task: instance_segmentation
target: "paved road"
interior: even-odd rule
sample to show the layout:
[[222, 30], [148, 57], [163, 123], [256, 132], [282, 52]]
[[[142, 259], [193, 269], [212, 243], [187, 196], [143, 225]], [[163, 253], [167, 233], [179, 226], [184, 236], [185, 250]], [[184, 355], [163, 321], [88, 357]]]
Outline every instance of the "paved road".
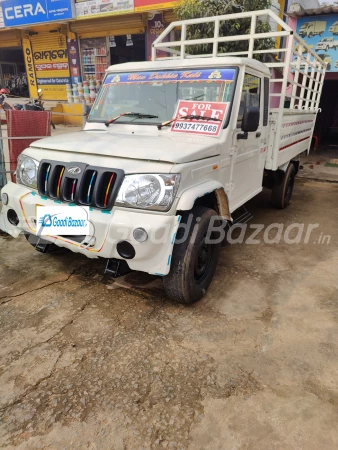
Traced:
[[[290, 244], [234, 244], [223, 249], [216, 277], [205, 299], [189, 308], [174, 304], [165, 298], [159, 278], [132, 274], [114, 282], [101, 276], [105, 262], [98, 260], [93, 262], [73, 253], [38, 254], [22, 239], [0, 238], [0, 326], [0, 407], [2, 414], [0, 425], [0, 442], [5, 449], [91, 450], [154, 449], [222, 450], [235, 449], [263, 450], [280, 449], [332, 450], [338, 448], [338, 207], [338, 184], [297, 181], [293, 205], [286, 211], [272, 210], [264, 193], [248, 206], [253, 216], [251, 224], [291, 223], [318, 224], [308, 243]], [[321, 233], [332, 236], [330, 244], [319, 244]], [[298, 231], [294, 228], [285, 239], [295, 239]]]

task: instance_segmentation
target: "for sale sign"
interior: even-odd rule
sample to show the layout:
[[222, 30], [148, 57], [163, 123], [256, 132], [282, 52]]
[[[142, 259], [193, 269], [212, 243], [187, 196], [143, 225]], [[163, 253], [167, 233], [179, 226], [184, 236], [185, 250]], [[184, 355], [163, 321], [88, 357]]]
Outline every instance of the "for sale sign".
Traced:
[[223, 127], [229, 103], [213, 102], [203, 102], [179, 100], [175, 115], [175, 120], [172, 124], [171, 131], [176, 132], [180, 132], [213, 136], [217, 137], [220, 133]]

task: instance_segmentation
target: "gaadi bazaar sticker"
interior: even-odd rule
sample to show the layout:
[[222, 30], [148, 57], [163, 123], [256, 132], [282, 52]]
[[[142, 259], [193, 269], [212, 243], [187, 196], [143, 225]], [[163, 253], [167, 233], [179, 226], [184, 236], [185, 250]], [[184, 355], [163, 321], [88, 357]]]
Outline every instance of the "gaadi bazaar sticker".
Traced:
[[[229, 103], [227, 102], [202, 102], [179, 100], [175, 115], [176, 119], [172, 124], [171, 129], [172, 132], [181, 132], [193, 134], [200, 134], [217, 137], [222, 129], [224, 124]], [[207, 119], [196, 119], [182, 118], [182, 117], [191, 115], [204, 117]], [[207, 120], [208, 116], [211, 120]]]

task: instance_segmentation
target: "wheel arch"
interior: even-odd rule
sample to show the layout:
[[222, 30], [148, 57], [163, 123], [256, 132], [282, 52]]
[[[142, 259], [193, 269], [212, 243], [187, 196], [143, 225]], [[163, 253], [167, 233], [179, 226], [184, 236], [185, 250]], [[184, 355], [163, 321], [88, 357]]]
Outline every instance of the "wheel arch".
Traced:
[[216, 210], [218, 214], [230, 222], [231, 218], [229, 200], [227, 195], [221, 183], [215, 181], [211, 181], [191, 188], [184, 192], [180, 198], [177, 207], [177, 211], [189, 211], [195, 206], [205, 206]]

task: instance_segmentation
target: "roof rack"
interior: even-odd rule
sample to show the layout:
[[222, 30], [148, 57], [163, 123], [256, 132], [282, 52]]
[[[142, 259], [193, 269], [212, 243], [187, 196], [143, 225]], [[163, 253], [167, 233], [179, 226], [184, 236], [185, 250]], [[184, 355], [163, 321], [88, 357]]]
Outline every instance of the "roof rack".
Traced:
[[[177, 59], [208, 58], [229, 57], [238, 56], [258, 59], [260, 54], [264, 63], [272, 72], [270, 95], [270, 107], [275, 108], [283, 107], [286, 95], [290, 100], [290, 109], [318, 110], [320, 97], [325, 74], [326, 64], [293, 30], [270, 9], [179, 21], [172, 22], [153, 43], [152, 50], [152, 61], [159, 61]], [[248, 34], [231, 36], [220, 36], [222, 22], [238, 20], [250, 18], [250, 25]], [[213, 36], [199, 39], [187, 39], [187, 31], [190, 26], [208, 24], [213, 24]], [[219, 51], [220, 44], [237, 42], [240, 41], [247, 42], [247, 49], [242, 51]], [[267, 49], [259, 50], [255, 45], [260, 39], [273, 39], [273, 46]], [[258, 22], [268, 22], [276, 31], [256, 32]], [[207, 53], [196, 54], [188, 53], [200, 45], [206, 45]], [[161, 50], [161, 55], [165, 52], [166, 56], [157, 56], [157, 50]], [[180, 40], [170, 40], [180, 33]]]

